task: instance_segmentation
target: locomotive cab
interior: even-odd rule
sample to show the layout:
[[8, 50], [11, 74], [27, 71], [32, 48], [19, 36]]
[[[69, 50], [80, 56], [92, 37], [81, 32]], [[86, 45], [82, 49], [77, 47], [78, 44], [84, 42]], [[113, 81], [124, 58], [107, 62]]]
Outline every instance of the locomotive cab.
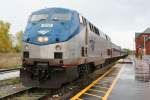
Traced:
[[[23, 38], [24, 43], [23, 44], [23, 55], [24, 61], [30, 59], [30, 62], [40, 59], [40, 60], [43, 59], [52, 60], [56, 59], [56, 60], [51, 62], [54, 63], [56, 65], [55, 61], [57, 62], [57, 58], [58, 59], [68, 59], [69, 55], [66, 51], [69, 49], [69, 45], [66, 43], [65, 42], [69, 40], [75, 36], [78, 32], [80, 29], [78, 17], [77, 13], [73, 12], [75, 11], [66, 10], [68, 9], [52, 8], [54, 9], [46, 10], [42, 10], [35, 12], [31, 15], [29, 19], [28, 24], [24, 33]], [[58, 61], [61, 64], [64, 62], [61, 60]]]
[[104, 63], [109, 62], [113, 59], [120, 56], [120, 47], [111, 44], [111, 41], [109, 37], [101, 31], [94, 25], [76, 11], [62, 8], [48, 8], [33, 12], [30, 17], [23, 36], [23, 67], [21, 68], [20, 75], [23, 85], [30, 87], [51, 88], [57, 88], [66, 83], [78, 78], [78, 77], [87, 75], [92, 72], [98, 68], [102, 68]]
[[[20, 74], [23, 85], [28, 86], [47, 88], [53, 88], [60, 87], [61, 84], [70, 80], [74, 79], [78, 77], [77, 70], [77, 69], [74, 65], [68, 68], [62, 67], [67, 65], [71, 65], [73, 60], [72, 61], [73, 55], [71, 58], [70, 54], [73, 52], [69, 53], [68, 51], [71, 47], [71, 49], [76, 48], [75, 45], [73, 48], [72, 43], [68, 42], [70, 40], [79, 33], [80, 28], [79, 23], [78, 15], [75, 11], [67, 10], [69, 9], [57, 8], [52, 8], [48, 9], [43, 9], [32, 13], [32, 14], [29, 19], [26, 29], [23, 35], [23, 67]], [[74, 53], [75, 54], [75, 51], [73, 51]]]

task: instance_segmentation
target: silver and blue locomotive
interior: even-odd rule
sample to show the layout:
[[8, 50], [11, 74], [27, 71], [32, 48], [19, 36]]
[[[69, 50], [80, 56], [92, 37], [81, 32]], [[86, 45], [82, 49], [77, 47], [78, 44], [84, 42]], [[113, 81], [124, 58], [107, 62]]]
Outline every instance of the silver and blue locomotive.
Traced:
[[20, 74], [23, 85], [30, 87], [51, 88], [56, 88], [67, 82], [69, 82], [85, 74], [91, 73], [97, 66], [101, 66], [107, 61], [111, 61], [111, 59], [117, 58], [121, 56], [121, 48], [111, 42], [110, 38], [85, 18], [76, 11], [68, 9], [62, 8], [45, 8], [47, 9], [42, 9], [38, 11], [33, 12], [29, 18], [27, 26], [23, 35], [23, 66], [21, 69]]

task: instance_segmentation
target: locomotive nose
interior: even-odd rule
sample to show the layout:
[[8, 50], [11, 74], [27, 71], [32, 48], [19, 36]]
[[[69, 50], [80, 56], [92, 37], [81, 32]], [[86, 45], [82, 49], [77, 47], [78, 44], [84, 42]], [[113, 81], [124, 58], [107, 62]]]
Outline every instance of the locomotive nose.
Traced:
[[[38, 45], [45, 45], [52, 44], [65, 41], [68, 37], [68, 33], [62, 24], [57, 22], [58, 23], [44, 24], [35, 25], [33, 29], [32, 28], [32, 32], [31, 29], [29, 33], [28, 31], [26, 32], [24, 33], [26, 34], [30, 34], [25, 36], [27, 37], [23, 36], [26, 38], [24, 40], [30, 43]], [[40, 25], [40, 28], [37, 28], [35, 27], [39, 27]]]

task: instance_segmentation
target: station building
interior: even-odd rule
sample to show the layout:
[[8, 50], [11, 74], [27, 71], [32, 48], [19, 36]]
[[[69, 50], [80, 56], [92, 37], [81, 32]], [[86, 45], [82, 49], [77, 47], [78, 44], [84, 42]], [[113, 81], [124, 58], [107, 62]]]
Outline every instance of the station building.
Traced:
[[135, 43], [136, 53], [136, 57], [138, 57], [144, 54], [146, 55], [150, 55], [150, 28], [148, 28], [143, 32], [136, 32], [135, 35]]

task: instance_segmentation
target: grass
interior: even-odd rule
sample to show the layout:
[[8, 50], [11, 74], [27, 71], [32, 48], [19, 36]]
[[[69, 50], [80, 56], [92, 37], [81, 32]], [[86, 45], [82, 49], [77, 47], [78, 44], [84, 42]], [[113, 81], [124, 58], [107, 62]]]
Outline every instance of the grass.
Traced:
[[6, 69], [17, 68], [20, 64], [21, 66], [22, 61], [21, 63], [21, 54], [19, 53], [0, 53], [0, 69]]

